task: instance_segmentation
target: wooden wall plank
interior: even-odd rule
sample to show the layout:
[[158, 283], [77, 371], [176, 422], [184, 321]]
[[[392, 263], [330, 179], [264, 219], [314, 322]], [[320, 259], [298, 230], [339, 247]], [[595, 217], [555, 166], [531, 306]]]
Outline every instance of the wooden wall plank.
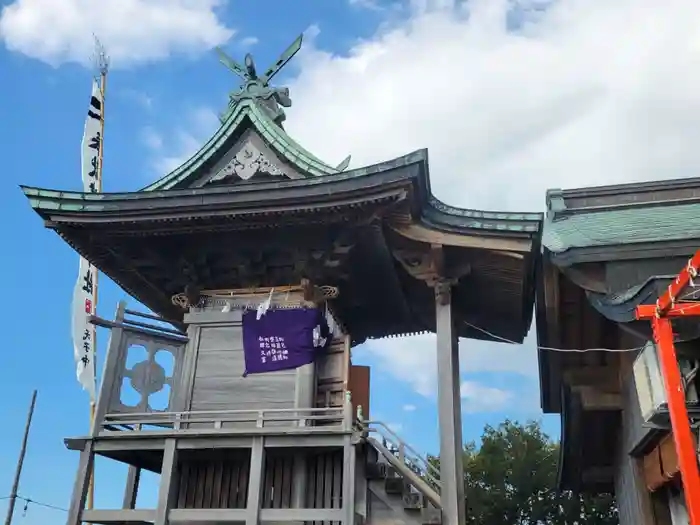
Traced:
[[325, 467], [323, 477], [324, 485], [323, 504], [322, 502], [323, 508], [333, 508], [333, 489], [334, 459], [332, 454], [325, 454]]
[[289, 453], [284, 459], [285, 463], [282, 475], [281, 487], [282, 495], [281, 508], [292, 508], [292, 479], [294, 472], [294, 466], [295, 456]]
[[253, 410], [261, 408], [293, 408], [294, 401], [296, 374], [295, 370], [283, 371], [251, 375], [244, 377], [245, 365], [242, 344], [242, 330], [241, 326], [216, 327], [203, 326], [200, 331], [199, 345], [190, 406], [192, 411], [203, 410]]
[[620, 525], [654, 525], [653, 511], [649, 492], [644, 485], [642, 467], [639, 460], [632, 457], [629, 453], [636, 444], [636, 439], [643, 422], [639, 407], [632, 368], [631, 358], [622, 364], [620, 372], [623, 390], [624, 408], [622, 413], [621, 438], [618, 444], [618, 457], [615, 480], [615, 494], [619, 515]]
[[237, 476], [237, 470], [239, 467], [239, 463], [233, 462], [222, 469], [222, 473], [220, 489], [219, 504], [219, 508], [225, 509], [230, 508], [230, 500], [231, 482], [235, 472]]

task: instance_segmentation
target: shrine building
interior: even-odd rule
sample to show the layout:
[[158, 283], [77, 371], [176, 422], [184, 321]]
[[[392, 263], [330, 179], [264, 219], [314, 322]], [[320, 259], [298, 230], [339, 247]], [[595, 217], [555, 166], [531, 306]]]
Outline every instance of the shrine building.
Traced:
[[[457, 208], [432, 195], [426, 149], [369, 166], [350, 168], [349, 158], [337, 164], [322, 162], [284, 132], [285, 111], [292, 103], [287, 89], [271, 86], [271, 80], [300, 47], [301, 37], [263, 74], [248, 54], [243, 65], [222, 54], [222, 61], [241, 78], [241, 87], [231, 94], [219, 128], [203, 147], [177, 169], [138, 192], [86, 193], [30, 187], [22, 188], [32, 208], [49, 228], [153, 314], [119, 305], [114, 321], [95, 317], [93, 323], [112, 329], [92, 433], [65, 440], [80, 457], [67, 523], [173, 524], [295, 522], [354, 525], [384, 523], [461, 525], [465, 522], [458, 339], [489, 339], [489, 334], [521, 343], [532, 322], [542, 220], [541, 214], [492, 212]], [[352, 365], [351, 348], [368, 340], [425, 333], [437, 333], [438, 396], [440, 471], [382, 423], [371, 419], [368, 368]], [[90, 466], [96, 454], [130, 465], [121, 509], [86, 509]], [[135, 509], [140, 472], [160, 473], [157, 508]], [[142, 361], [130, 366], [128, 357], [136, 346], [146, 350]], [[124, 399], [125, 384], [140, 394], [137, 402]], [[154, 407], [152, 397], [167, 391], [165, 406]], [[170, 372], [159, 363], [163, 353], [175, 363]]]
[[[637, 306], [655, 304], [700, 246], [700, 234], [689, 225], [700, 219], [700, 178], [551, 191], [547, 193], [547, 213], [543, 231], [542, 271], [538, 273], [536, 320], [539, 349], [541, 400], [543, 412], [561, 414], [561, 454], [559, 464], [559, 489], [595, 494], [603, 492], [615, 494], [621, 525], [688, 525], [689, 521], [658, 354], [649, 321], [636, 319]], [[687, 409], [696, 439], [700, 414], [698, 370], [700, 366], [700, 325], [697, 318], [673, 319], [678, 364], [683, 378]], [[691, 289], [682, 300], [697, 301], [696, 289]], [[573, 352], [552, 351], [546, 348], [585, 350]]]

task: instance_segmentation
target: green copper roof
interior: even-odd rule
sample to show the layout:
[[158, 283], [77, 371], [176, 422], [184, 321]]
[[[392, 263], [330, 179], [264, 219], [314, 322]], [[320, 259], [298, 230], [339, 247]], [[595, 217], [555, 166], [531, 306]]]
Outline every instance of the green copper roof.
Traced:
[[553, 252], [560, 253], [573, 248], [588, 248], [592, 247], [686, 239], [700, 237], [695, 227], [700, 219], [700, 202], [691, 204], [633, 207], [588, 213], [583, 212], [569, 215], [558, 213], [549, 215], [545, 221], [542, 241], [544, 246]]
[[113, 214], [120, 209], [129, 214], [157, 209], [170, 209], [201, 204], [202, 199], [213, 198], [218, 203], [223, 195], [238, 207], [289, 200], [304, 205], [298, 199], [303, 196], [305, 201], [312, 196], [324, 201], [343, 200], [348, 193], [369, 198], [374, 192], [383, 191], [404, 183], [412, 185], [411, 200], [416, 219], [430, 228], [460, 234], [481, 232], [539, 239], [543, 215], [536, 213], [503, 213], [457, 208], [437, 200], [430, 192], [427, 150], [419, 150], [395, 159], [364, 167], [323, 176], [300, 179], [284, 179], [237, 186], [235, 192], [225, 186], [210, 186], [194, 188], [153, 188], [149, 191], [114, 193], [82, 193], [21, 186], [33, 209], [41, 213], [74, 214], [104, 212]]
[[226, 67], [240, 78], [242, 83], [238, 89], [230, 93], [228, 107], [221, 118], [222, 125], [203, 147], [182, 165], [161, 179], [140, 191], [148, 191], [170, 189], [182, 189], [203, 174], [198, 170], [206, 164], [205, 168], [210, 166], [210, 160], [221, 156], [216, 154], [227, 146], [231, 147], [231, 137], [237, 138], [243, 131], [251, 125], [275, 152], [293, 166], [304, 176], [321, 176], [339, 173], [347, 167], [350, 157], [346, 158], [337, 168], [327, 165], [298, 144], [285, 133], [282, 126], [286, 116], [283, 108], [292, 106], [288, 88], [270, 86], [270, 81], [299, 50], [302, 43], [302, 36], [298, 36], [274, 63], [261, 74], [257, 71], [253, 58], [250, 54], [246, 55], [244, 65], [240, 64], [217, 48], [220, 60]]
[[247, 118], [258, 132], [275, 151], [301, 171], [313, 176], [319, 176], [339, 173], [339, 170], [324, 163], [299, 145], [260, 108], [255, 100], [241, 100], [227, 117], [226, 121], [201, 149], [182, 165], [161, 179], [141, 190], [146, 191], [169, 189], [182, 186], [187, 181], [198, 175], [198, 170], [239, 128]]

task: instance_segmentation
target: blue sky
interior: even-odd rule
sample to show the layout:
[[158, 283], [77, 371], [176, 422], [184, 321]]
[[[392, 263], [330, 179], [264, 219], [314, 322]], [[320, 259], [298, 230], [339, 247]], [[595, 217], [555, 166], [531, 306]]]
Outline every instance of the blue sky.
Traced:
[[[546, 189], [696, 174], [700, 161], [696, 147], [700, 133], [689, 115], [700, 111], [700, 83], [697, 28], [688, 22], [700, 14], [694, 1], [672, 0], [668, 9], [659, 10], [638, 0], [611, 0], [594, 8], [578, 0], [562, 0], [552, 5], [542, 0], [449, 1], [287, 0], [266, 1], [171, 0], [160, 2], [107, 0], [79, 9], [79, 0], [0, 0], [0, 99], [4, 249], [0, 267], [10, 289], [0, 308], [6, 335], [0, 361], [0, 408], [6, 428], [0, 438], [0, 497], [8, 492], [31, 390], [40, 389], [20, 494], [59, 506], [67, 506], [78, 455], [64, 450], [63, 437], [85, 434], [88, 424], [88, 399], [75, 380], [69, 327], [71, 295], [77, 272], [77, 256], [31, 212], [18, 184], [73, 190], [80, 189], [80, 144], [92, 73], [87, 69], [92, 27], [114, 57], [107, 90], [104, 177], [105, 191], [135, 190], [156, 179], [188, 157], [214, 130], [237, 79], [219, 63], [210, 48], [221, 43], [235, 58], [252, 49], [260, 68], [269, 64], [301, 31], [306, 33], [304, 49], [275, 81], [290, 88], [294, 105], [288, 112], [288, 133], [331, 165], [352, 153], [354, 167], [429, 147], [434, 192], [450, 204], [490, 209], [541, 211]], [[429, 336], [370, 343], [354, 351], [355, 362], [372, 365], [372, 412], [425, 452], [437, 451], [434, 340]], [[523, 346], [461, 342], [465, 440], [477, 439], [484, 424], [497, 424], [505, 418], [539, 418], [535, 340], [531, 335]], [[119, 507], [125, 468], [98, 461], [97, 506]], [[98, 313], [109, 319], [124, 293], [105, 278], [101, 280]], [[22, 523], [43, 524], [63, 519], [55, 511], [32, 506]], [[549, 435], [558, 435], [559, 418], [551, 416], [543, 420]], [[153, 501], [153, 480], [146, 479], [141, 506]], [[101, 351], [109, 334], [98, 334]]]

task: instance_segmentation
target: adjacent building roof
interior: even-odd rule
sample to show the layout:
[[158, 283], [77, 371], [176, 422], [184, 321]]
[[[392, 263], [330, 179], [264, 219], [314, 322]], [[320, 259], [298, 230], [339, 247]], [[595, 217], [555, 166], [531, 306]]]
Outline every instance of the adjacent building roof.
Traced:
[[[538, 274], [536, 312], [538, 339], [540, 346], [569, 349], [636, 348], [651, 336], [648, 322], [636, 322], [635, 309], [639, 304], [652, 304], [700, 245], [700, 230], [691, 226], [700, 220], [700, 178], [567, 190], [550, 190], [547, 195], [547, 211], [543, 227], [541, 269]], [[619, 410], [611, 407], [582, 407], [570, 389], [590, 385], [603, 389], [596, 378], [612, 372], [619, 384], [620, 354], [606, 352], [564, 353], [540, 349], [538, 353], [542, 407], [545, 412], [561, 413], [563, 417], [560, 481], [565, 489], [610, 490], [613, 457], [603, 453], [601, 446], [615, 434]], [[678, 323], [673, 326], [681, 340], [697, 338], [700, 334], [696, 323]], [[593, 436], [592, 429], [604, 428], [608, 435]]]
[[610, 255], [615, 258], [623, 256], [634, 258], [635, 249], [644, 259], [649, 255], [644, 252], [650, 244], [679, 242], [683, 244], [689, 240], [700, 239], [700, 234], [691, 226], [700, 215], [700, 179], [684, 179], [668, 181], [641, 183], [569, 190], [551, 190], [546, 194], [547, 211], [543, 232], [543, 245], [552, 255], [553, 260], [560, 266], [604, 260], [610, 248], [621, 247], [620, 253]]

